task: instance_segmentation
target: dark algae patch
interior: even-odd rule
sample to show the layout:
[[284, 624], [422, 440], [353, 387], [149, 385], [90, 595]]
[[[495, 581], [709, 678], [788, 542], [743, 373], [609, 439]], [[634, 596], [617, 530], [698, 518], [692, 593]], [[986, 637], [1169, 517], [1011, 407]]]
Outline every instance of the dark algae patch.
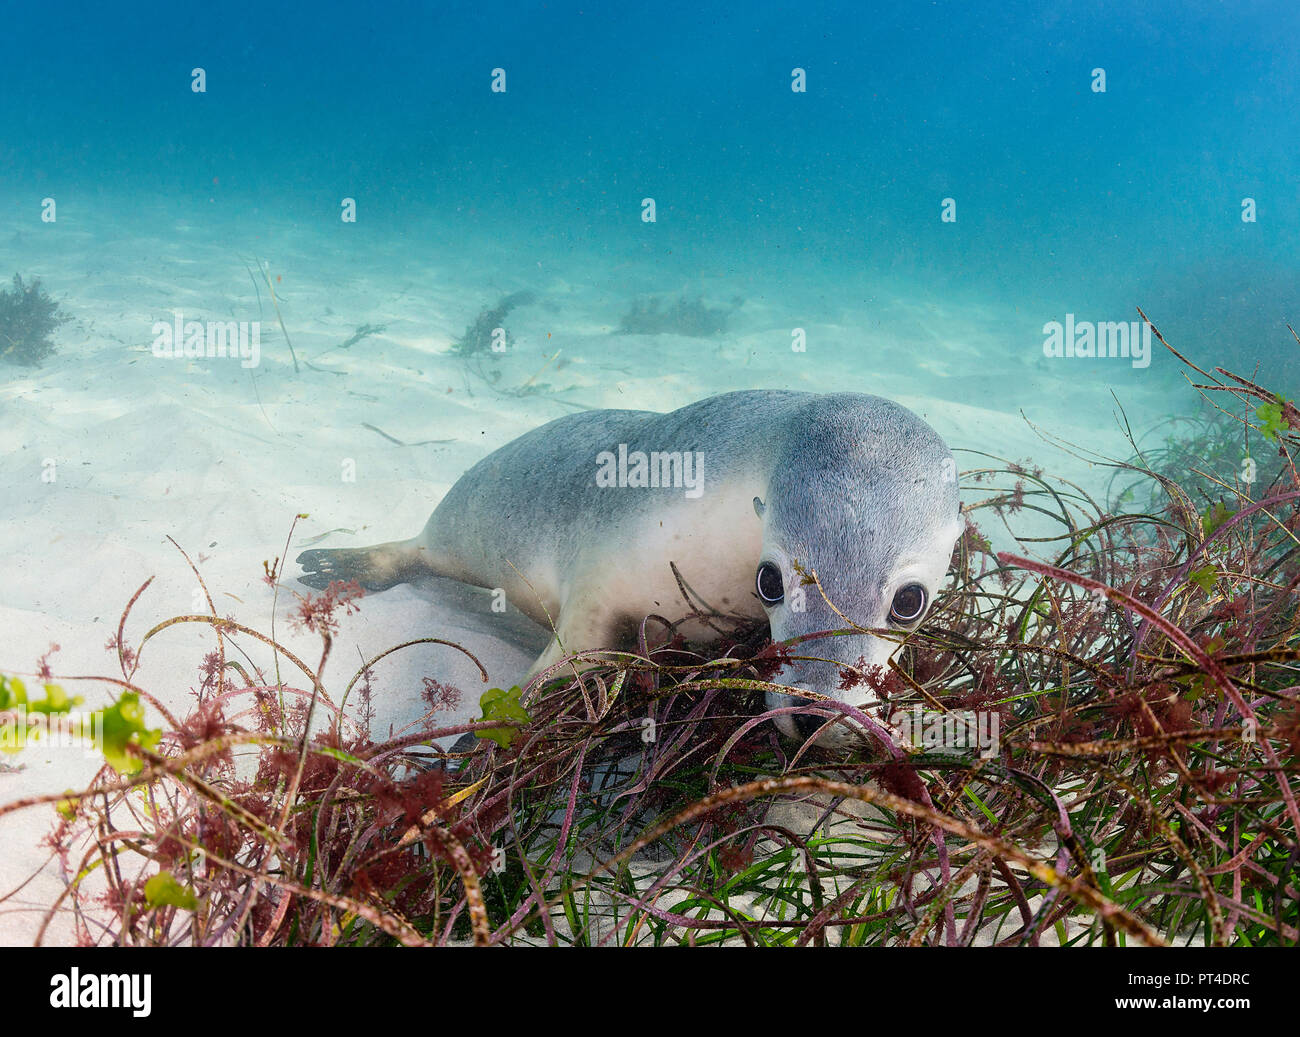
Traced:
[[10, 290], [0, 290], [0, 359], [15, 364], [32, 367], [38, 366], [56, 351], [51, 336], [56, 329], [71, 318], [61, 312], [60, 306], [44, 291], [38, 277], [25, 284], [20, 275], [15, 272]]
[[483, 309], [473, 323], [468, 326], [460, 339], [452, 343], [452, 351], [458, 354], [467, 355], [491, 352], [496, 331], [500, 328], [505, 337], [504, 345], [508, 347], [514, 340], [504, 325], [505, 319], [513, 309], [533, 303], [537, 298], [531, 291], [519, 291], [503, 297], [493, 306]]
[[683, 296], [669, 302], [655, 297], [636, 300], [620, 320], [619, 333], [644, 335], [671, 334], [688, 337], [707, 338], [726, 331], [729, 318], [742, 304], [742, 300], [736, 298], [729, 308], [707, 306], [700, 297], [690, 298]]

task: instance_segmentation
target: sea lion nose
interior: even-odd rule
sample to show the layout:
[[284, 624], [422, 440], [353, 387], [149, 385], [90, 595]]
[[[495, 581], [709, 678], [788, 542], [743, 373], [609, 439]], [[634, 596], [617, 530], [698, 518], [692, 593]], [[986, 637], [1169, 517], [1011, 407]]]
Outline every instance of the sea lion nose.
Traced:
[[793, 718], [794, 724], [799, 733], [805, 740], [810, 738], [818, 732], [827, 721], [825, 717], [813, 714], [795, 714]]

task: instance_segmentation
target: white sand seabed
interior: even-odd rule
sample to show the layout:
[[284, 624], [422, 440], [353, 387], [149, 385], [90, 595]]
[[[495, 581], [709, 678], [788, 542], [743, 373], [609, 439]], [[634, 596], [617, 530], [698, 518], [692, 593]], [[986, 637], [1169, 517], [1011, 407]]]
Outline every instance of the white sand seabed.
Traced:
[[[808, 353], [793, 354], [779, 287], [752, 296], [717, 339], [610, 334], [633, 296], [608, 264], [554, 269], [531, 258], [503, 272], [498, 249], [464, 248], [453, 257], [402, 242], [377, 242], [348, 255], [294, 227], [231, 246], [234, 235], [204, 235], [190, 222], [160, 218], [130, 238], [70, 215], [58, 228], [25, 227], [0, 245], [0, 270], [36, 274], [76, 319], [57, 333], [60, 352], [40, 369], [0, 367], [0, 543], [8, 566], [0, 591], [0, 672], [28, 676], [53, 642], [62, 647], [51, 659], [55, 675], [118, 674], [114, 655], [104, 649], [131, 594], [152, 576], [127, 625], [128, 644], [171, 615], [205, 611], [193, 575], [168, 535], [193, 557], [222, 613], [265, 631], [272, 621], [272, 590], [262, 581], [262, 562], [281, 555], [293, 515], [306, 511], [287, 553], [291, 560], [310, 538], [338, 528], [321, 546], [355, 546], [413, 536], [450, 485], [476, 460], [530, 428], [584, 406], [669, 410], [714, 393], [754, 387], [862, 391], [892, 397], [924, 416], [952, 444], [1037, 463], [1102, 490], [1104, 475], [1036, 438], [1017, 410], [1066, 439], [1109, 454], [1127, 455], [1113, 423], [1107, 381], [1091, 370], [1045, 361], [1033, 342], [1012, 349], [998, 339], [998, 313], [943, 308], [874, 289], [891, 300], [888, 316], [845, 310], [808, 327]], [[409, 638], [434, 635], [463, 643], [488, 666], [490, 685], [459, 652], [429, 645], [394, 656], [377, 667], [379, 732], [421, 715], [421, 677], [429, 674], [466, 691], [459, 719], [473, 719], [481, 690], [518, 681], [546, 636], [516, 613], [491, 614], [482, 593], [437, 580], [366, 597], [358, 614], [343, 619], [325, 683], [340, 690], [362, 659]], [[534, 381], [552, 389], [525, 398], [494, 392], [447, 349], [480, 310], [522, 286], [537, 292], [537, 301], [506, 320], [518, 340], [500, 364], [503, 385], [519, 385], [561, 351]], [[229, 359], [167, 360], [151, 355], [152, 326], [180, 307], [188, 320], [261, 320], [262, 363], [251, 373]], [[137, 681], [175, 711], [185, 711], [213, 636], [200, 626], [167, 629], [146, 647]], [[0, 762], [0, 803], [83, 785], [97, 764], [80, 750], [35, 747]], [[44, 806], [0, 818], [0, 897], [43, 867], [53, 811]], [[0, 908], [0, 944], [26, 943], [63, 884], [49, 867]], [[263, 282], [260, 303], [240, 256], [266, 259], [298, 358], [316, 363], [295, 376]], [[315, 664], [320, 640], [287, 624], [297, 568], [289, 561], [275, 631], [289, 648]], [[1124, 398], [1136, 428], [1161, 416], [1168, 404], [1153, 387]], [[643, 261], [630, 279], [674, 295], [688, 281]], [[92, 709], [109, 702], [109, 684], [64, 680]], [[363, 324], [386, 326], [345, 350], [336, 348]], [[50, 927], [47, 942], [67, 942], [73, 936], [65, 917]], [[347, 461], [355, 462], [355, 482], [341, 478]], [[719, 302], [735, 292], [710, 284]], [[410, 445], [399, 447], [366, 424]]]

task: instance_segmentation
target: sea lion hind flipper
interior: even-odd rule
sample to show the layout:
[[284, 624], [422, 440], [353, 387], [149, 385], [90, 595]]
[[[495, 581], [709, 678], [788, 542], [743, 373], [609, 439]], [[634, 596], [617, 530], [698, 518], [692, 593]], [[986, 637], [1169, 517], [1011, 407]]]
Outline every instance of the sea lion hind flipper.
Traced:
[[400, 541], [360, 548], [314, 549], [301, 552], [295, 561], [305, 570], [298, 577], [299, 583], [323, 591], [334, 581], [355, 581], [368, 591], [381, 591], [431, 571], [426, 550], [415, 541]]

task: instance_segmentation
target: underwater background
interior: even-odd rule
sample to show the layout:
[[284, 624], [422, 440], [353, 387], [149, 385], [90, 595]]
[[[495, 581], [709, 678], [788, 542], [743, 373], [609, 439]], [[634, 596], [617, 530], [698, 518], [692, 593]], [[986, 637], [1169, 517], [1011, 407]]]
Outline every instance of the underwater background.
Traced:
[[[934, 425], [965, 463], [977, 453], [1035, 461], [1105, 497], [1108, 476], [1079, 451], [1128, 458], [1120, 407], [1140, 441], [1205, 408], [1174, 356], [1149, 337], [1144, 356], [1049, 355], [1050, 326], [1127, 325], [1141, 342], [1139, 305], [1173, 346], [1206, 369], [1222, 364], [1292, 397], [1300, 358], [1299, 270], [1300, 8], [1288, 3], [1029, 4], [416, 3], [381, 4], [285, 3], [7, 5], [0, 57], [0, 288], [37, 279], [66, 320], [50, 328], [51, 354], [14, 334], [0, 366], [0, 670], [28, 672], [55, 643], [62, 672], [99, 673], [124, 604], [149, 577], [148, 620], [204, 607], [191, 571], [168, 538], [188, 551], [224, 610], [250, 620], [276, 609], [261, 564], [310, 546], [353, 547], [413, 535], [458, 475], [492, 450], [540, 423], [590, 407], [671, 410], [711, 394], [752, 387], [865, 392], [897, 399]], [[375, 597], [344, 628], [345, 658], [432, 632], [471, 643], [506, 685], [536, 654], [537, 635], [518, 615], [486, 616], [475, 590], [402, 586]], [[257, 324], [257, 356], [167, 355], [169, 327]], [[186, 695], [202, 633], [179, 630], [141, 675]], [[96, 763], [76, 756], [0, 777], [14, 795], [83, 782]], [[393, 683], [380, 722], [397, 725], [418, 710], [423, 657]], [[7, 847], [36, 846], [45, 819], [0, 822]], [[15, 875], [41, 862], [14, 849]]]
[[[290, 242], [319, 266], [435, 294], [453, 269], [482, 268], [469, 298], [524, 286], [558, 308], [548, 324], [616, 324], [631, 293], [689, 293], [720, 306], [743, 298], [732, 332], [767, 323], [852, 323], [861, 387], [872, 390], [873, 337], [908, 341], [916, 369], [954, 343], [969, 370], [1023, 361], [1021, 395], [1032, 399], [1046, 320], [1133, 321], [1137, 304], [1187, 350], [1293, 373], [1295, 352], [1278, 332], [1297, 304], [1295, 158], [1300, 140], [1296, 6], [1287, 3], [1009, 4], [429, 3], [398, 1], [379, 8], [327, 3], [137, 4], [120, 13], [87, 2], [11, 9], [6, 19], [0, 165], [6, 264], [72, 292], [77, 274], [60, 252], [75, 234], [96, 234], [102, 262], [154, 236], [162, 248], [257, 252], [300, 285], [312, 271], [279, 255]], [[1155, 381], [1174, 367], [1164, 355], [1138, 376], [1112, 362], [1070, 372], [1077, 383]], [[455, 333], [468, 317], [425, 310], [428, 332]], [[59, 202], [58, 225], [40, 225], [37, 194]], [[339, 220], [341, 198], [356, 198], [356, 224]], [[656, 199], [657, 222], [641, 222], [641, 198]], [[191, 68], [207, 71], [206, 93], [191, 92]], [[790, 89], [794, 68], [806, 70], [806, 93]], [[942, 199], [954, 199], [956, 222], [941, 221]], [[1244, 198], [1256, 200], [1256, 221], [1242, 221]], [[304, 337], [316, 312], [293, 313]], [[492, 92], [494, 68], [505, 70], [505, 92]]]

